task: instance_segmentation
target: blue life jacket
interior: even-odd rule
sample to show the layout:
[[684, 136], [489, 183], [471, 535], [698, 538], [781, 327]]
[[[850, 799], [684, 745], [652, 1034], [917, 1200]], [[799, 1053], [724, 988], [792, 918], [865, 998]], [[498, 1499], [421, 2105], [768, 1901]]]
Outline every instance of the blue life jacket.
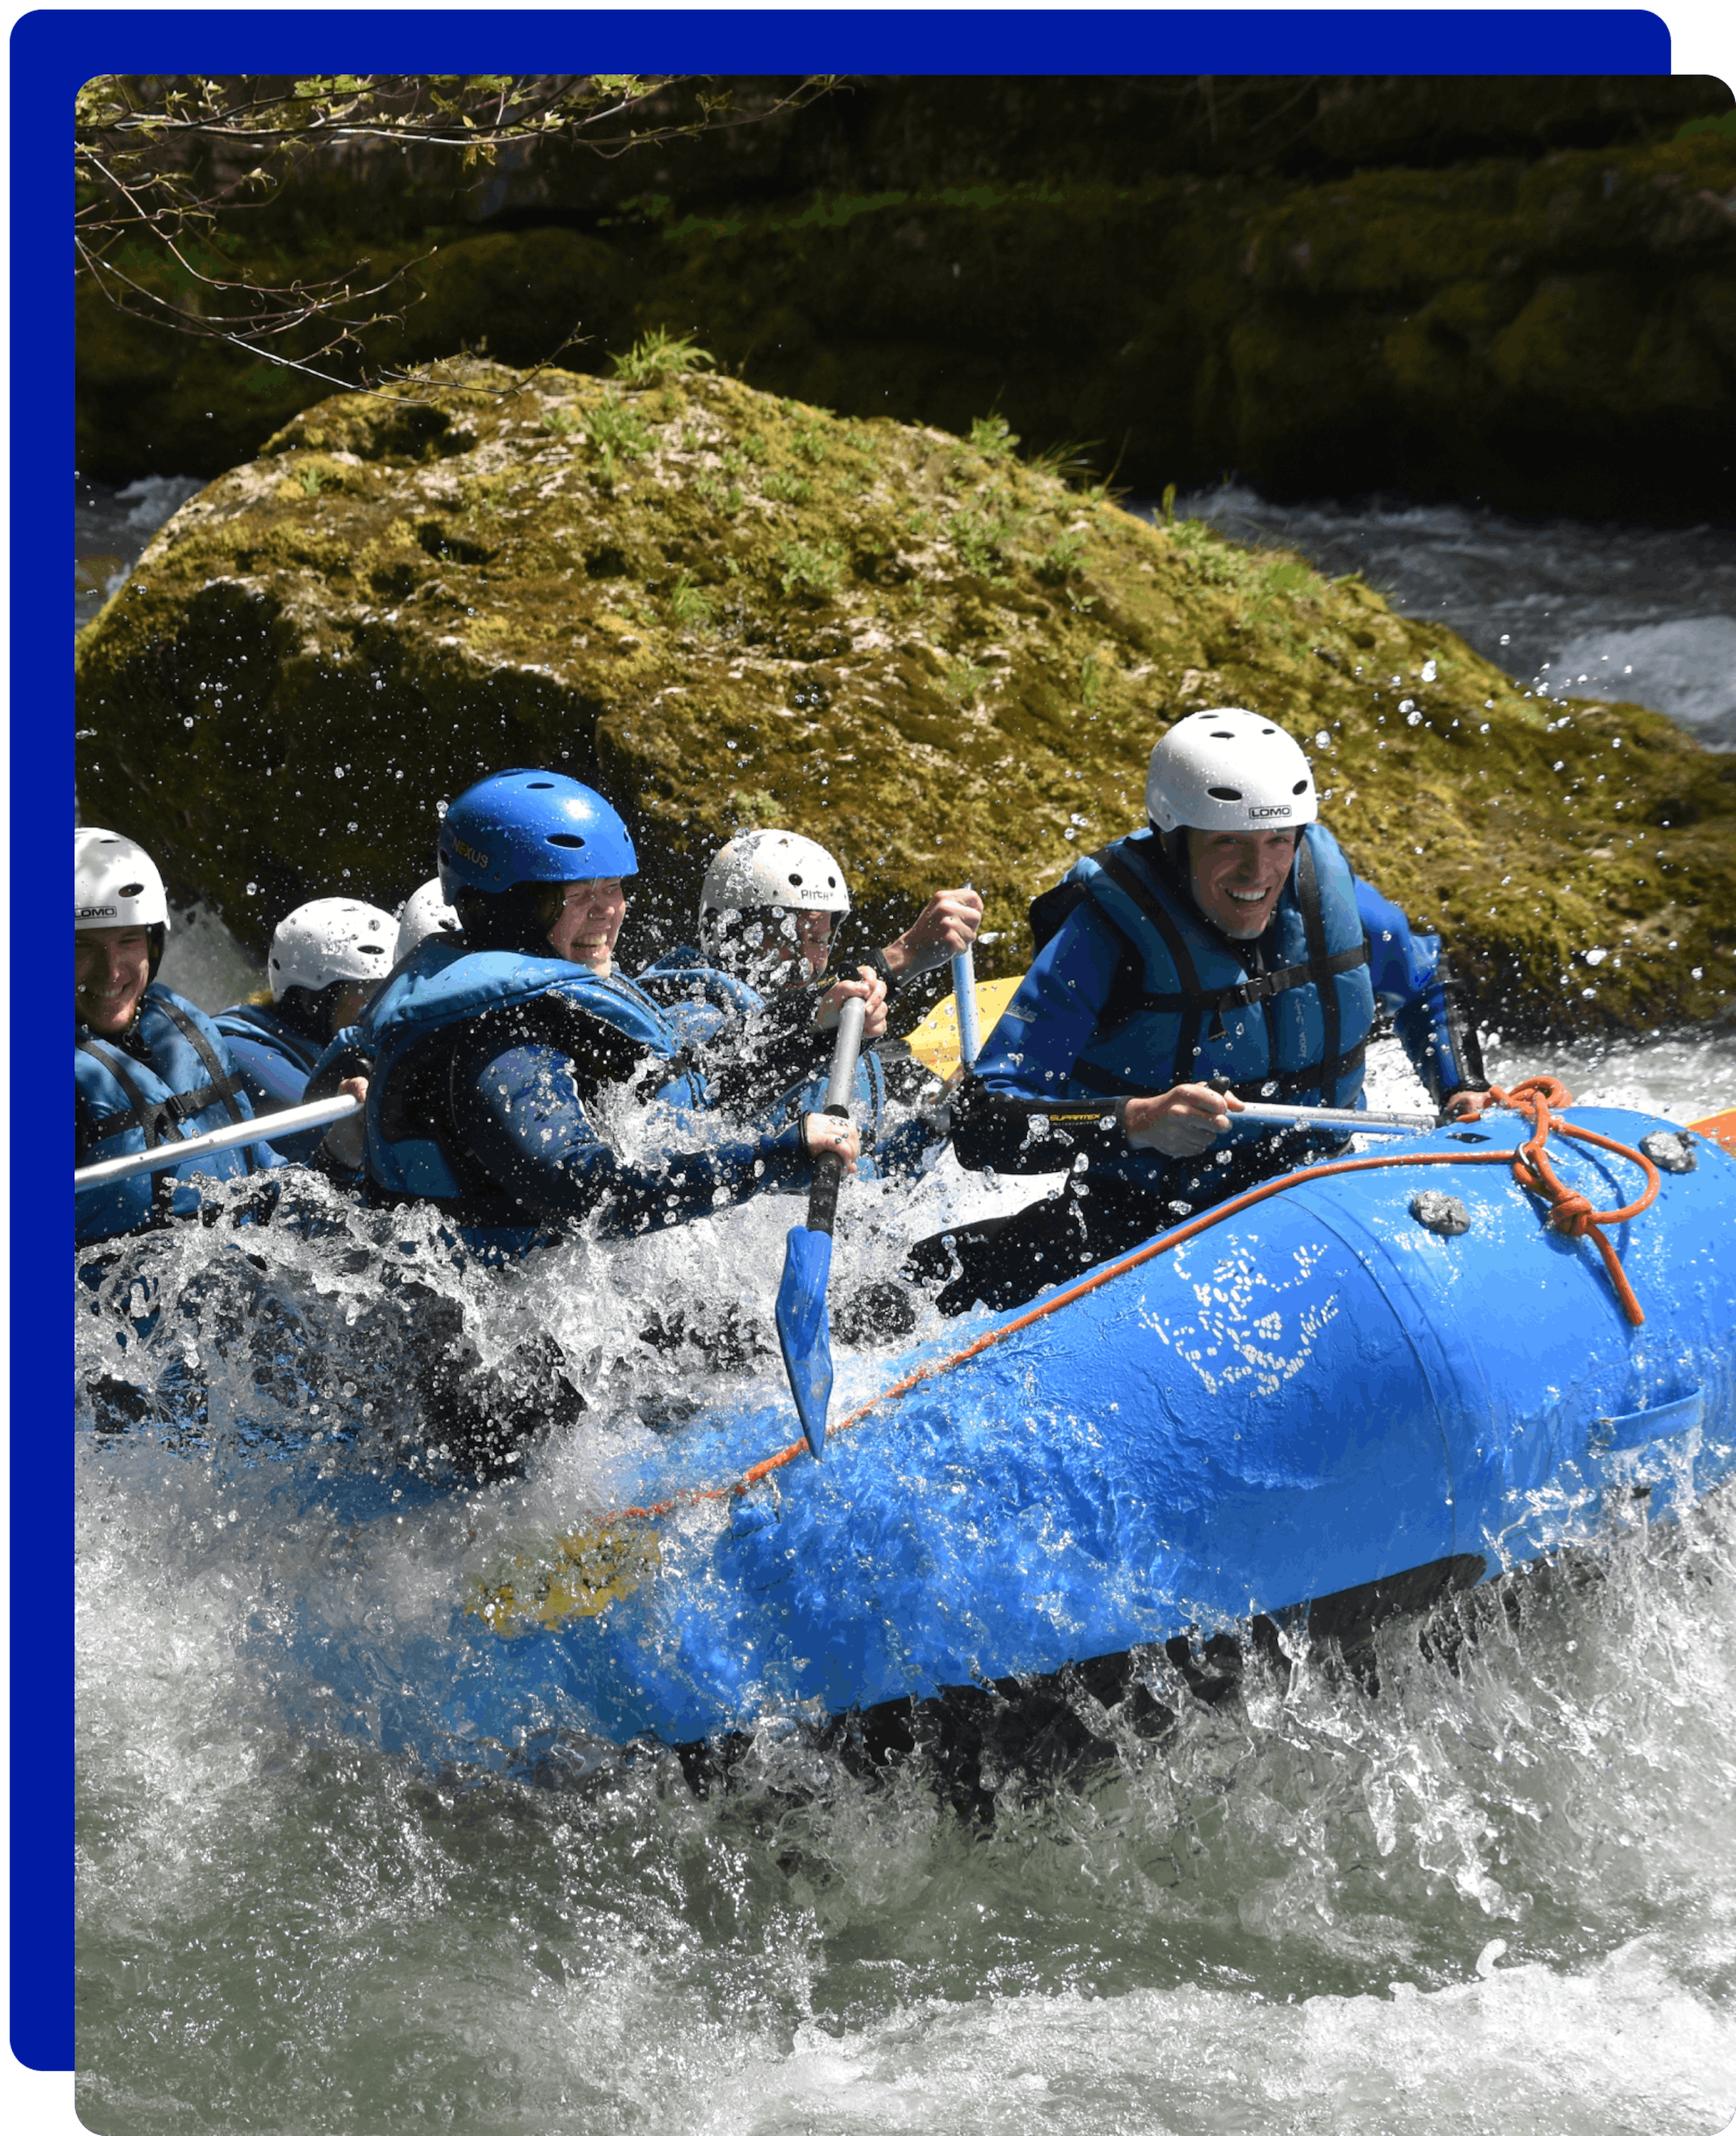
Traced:
[[[246, 1088], [255, 1116], [303, 1104], [308, 1076], [322, 1054], [322, 1047], [291, 1025], [274, 1006], [244, 1002], [221, 1012], [212, 1021], [225, 1040], [236, 1068]], [[327, 1130], [318, 1128], [276, 1138], [273, 1147], [290, 1163], [310, 1163]]]
[[[638, 975], [638, 984], [662, 1006], [687, 1044], [697, 1046], [716, 1036], [730, 1021], [760, 1013], [766, 1007], [764, 998], [750, 985], [704, 962], [701, 951], [684, 944], [666, 952]], [[884, 1066], [870, 1047], [860, 1056], [851, 1100], [851, 1117], [860, 1131], [863, 1153], [856, 1168], [858, 1177], [880, 1177], [873, 1152], [884, 1124], [887, 1090]], [[753, 1124], [772, 1133], [792, 1123], [804, 1112], [824, 1110], [830, 1069], [822, 1066], [812, 1076], [787, 1089], [754, 1115]]]
[[1127, 836], [1076, 863], [1061, 887], [1087, 896], [1129, 946], [1123, 967], [1132, 983], [1119, 988], [1073, 1067], [1068, 1095], [1118, 1096], [1149, 1094], [1221, 1075], [1244, 1100], [1295, 1100], [1333, 1107], [1355, 1107], [1361, 1095], [1366, 1044], [1376, 1011], [1368, 947], [1351, 871], [1331, 833], [1318, 823], [1306, 827], [1274, 915], [1278, 954], [1273, 967], [1254, 975], [1153, 862], [1161, 851], [1149, 830]]
[[[80, 1025], [75, 1027], [75, 1162], [80, 1166], [133, 1153], [255, 1117], [222, 1035], [203, 1012], [154, 981], [145, 990], [137, 1027], [150, 1063]], [[75, 1240], [80, 1243], [115, 1236], [168, 1218], [197, 1214], [201, 1197], [189, 1182], [195, 1172], [217, 1180], [242, 1177], [278, 1162], [274, 1153], [262, 1145], [208, 1153], [181, 1168], [135, 1176], [75, 1194]]]
[[467, 951], [461, 939], [439, 934], [429, 938], [392, 973], [341, 1042], [372, 1059], [365, 1119], [367, 1176], [371, 1187], [388, 1196], [430, 1199], [479, 1223], [523, 1224], [522, 1212], [479, 1172], [460, 1144], [452, 1119], [449, 1075], [452, 1054], [476, 1017], [508, 1008], [525, 1012], [521, 1041], [544, 1042], [585, 1061], [601, 1046], [609, 1061], [603, 1080], [619, 1080], [647, 1060], [667, 1063], [671, 1075], [650, 1095], [679, 1110], [704, 1104], [704, 1084], [686, 1069], [681, 1037], [658, 1006], [623, 975], [601, 976], [567, 961], [500, 951]]

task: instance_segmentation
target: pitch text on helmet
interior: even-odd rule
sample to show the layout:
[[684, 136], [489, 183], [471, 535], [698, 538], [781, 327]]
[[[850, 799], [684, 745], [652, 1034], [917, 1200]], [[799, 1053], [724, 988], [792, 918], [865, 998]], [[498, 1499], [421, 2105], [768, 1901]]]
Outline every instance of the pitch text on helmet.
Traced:
[[1277, 818], [1287, 818], [1292, 812], [1288, 806], [1254, 806], [1249, 808], [1247, 813], [1250, 820], [1263, 820]]
[[82, 920], [101, 916], [118, 917], [118, 908], [109, 905], [81, 906], [76, 909], [75, 918]]
[[490, 855], [473, 847], [455, 835], [453, 841], [454, 849], [459, 857], [478, 867], [486, 867], [490, 865]]

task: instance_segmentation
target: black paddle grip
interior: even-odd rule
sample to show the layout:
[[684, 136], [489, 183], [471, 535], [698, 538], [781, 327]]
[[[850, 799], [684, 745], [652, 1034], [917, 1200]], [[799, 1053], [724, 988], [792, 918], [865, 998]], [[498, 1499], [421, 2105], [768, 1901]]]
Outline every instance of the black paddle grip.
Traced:
[[[832, 1235], [840, 1186], [846, 1168], [845, 1161], [833, 1152], [823, 1151], [813, 1161], [813, 1182], [811, 1187], [806, 1226], [811, 1231]], [[824, 1109], [828, 1115], [848, 1119], [848, 1107], [832, 1104]]]

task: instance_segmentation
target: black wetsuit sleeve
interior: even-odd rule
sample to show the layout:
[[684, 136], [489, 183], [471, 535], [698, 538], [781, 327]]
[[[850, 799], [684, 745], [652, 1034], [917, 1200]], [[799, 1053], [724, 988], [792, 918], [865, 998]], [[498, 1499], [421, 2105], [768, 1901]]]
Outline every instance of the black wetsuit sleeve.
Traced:
[[450, 1084], [453, 1124], [467, 1154], [496, 1185], [536, 1218], [557, 1221], [583, 1218], [600, 1209], [612, 1231], [630, 1232], [666, 1227], [748, 1197], [766, 1178], [798, 1173], [805, 1166], [798, 1124], [773, 1137], [705, 1139], [703, 1118], [667, 1109], [663, 1117], [681, 1138], [628, 1158], [600, 1131], [580, 1096], [571, 1058], [546, 1043], [527, 1042], [501, 1050], [495, 1046], [462, 1049], [453, 1056]]
[[992, 1169], [1002, 1173], [1038, 1173], [1070, 1170], [1081, 1153], [1092, 1159], [1126, 1153], [1127, 1146], [1123, 1124], [1125, 1100], [1060, 1100], [1030, 1098], [990, 1088], [979, 1076], [967, 1074], [949, 1100], [953, 1145], [963, 1164], [972, 1169]]

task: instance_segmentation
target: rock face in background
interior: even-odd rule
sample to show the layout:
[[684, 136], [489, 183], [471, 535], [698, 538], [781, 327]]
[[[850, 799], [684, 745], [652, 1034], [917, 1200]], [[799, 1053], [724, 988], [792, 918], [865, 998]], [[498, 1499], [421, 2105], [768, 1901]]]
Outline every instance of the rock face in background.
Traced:
[[[315, 279], [367, 252], [378, 269], [415, 258], [421, 300], [369, 343], [376, 362], [413, 363], [475, 348], [521, 366], [547, 359], [576, 324], [586, 339], [565, 359], [599, 370], [650, 325], [693, 332], [749, 382], [861, 417], [890, 415], [960, 430], [990, 405], [1035, 444], [1084, 439], [1136, 489], [1205, 483], [1233, 470], [1269, 495], [1345, 495], [1374, 488], [1538, 512], [1680, 520], [1728, 515], [1736, 396], [1736, 153], [1728, 90], [1709, 81], [1137, 82], [982, 80], [864, 83], [796, 116], [602, 165], [570, 151], [498, 171], [455, 201], [449, 166], [361, 159], [343, 182], [261, 219], [259, 259]], [[85, 473], [117, 481], [146, 471], [212, 473], [240, 459], [322, 390], [317, 381], [121, 318], [87, 291], [80, 308], [80, 454]]]
[[630, 815], [643, 856], [637, 946], [685, 930], [709, 852], [744, 824], [787, 823], [833, 847], [850, 872], [866, 941], [884, 939], [933, 886], [974, 880], [1000, 939], [983, 968], [1017, 969], [1029, 954], [1024, 908], [1074, 857], [1142, 821], [1144, 762], [1155, 735], [1188, 708], [1235, 701], [1271, 713], [1310, 747], [1330, 822], [1362, 871], [1451, 941], [1488, 1018], [1506, 1029], [1637, 1024], [1729, 1011], [1736, 980], [1727, 916], [1736, 905], [1736, 763], [1704, 754], [1658, 716], [1631, 706], [1536, 701], [1438, 626], [1400, 619], [1355, 579], [1326, 582], [1293, 556], [1239, 548], [1196, 522], [1153, 527], [1017, 456], [1003, 420], [979, 420], [971, 444], [934, 429], [841, 418], [721, 376], [641, 362], [633, 384], [467, 362], [418, 383], [410, 400], [338, 396], [308, 410], [180, 511], [79, 643], [80, 789], [88, 817], [144, 837], [179, 896], [200, 895], [252, 946], [301, 899], [347, 890], [392, 905], [430, 872], [439, 804], [492, 769], [553, 764], [597, 783]]

